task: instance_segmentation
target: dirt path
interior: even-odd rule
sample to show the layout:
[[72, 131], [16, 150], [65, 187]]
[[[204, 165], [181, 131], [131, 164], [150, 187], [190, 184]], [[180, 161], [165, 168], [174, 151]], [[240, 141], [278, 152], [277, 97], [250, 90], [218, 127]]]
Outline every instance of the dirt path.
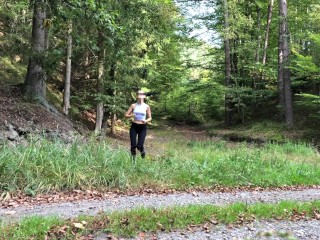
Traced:
[[[147, 132], [147, 136], [145, 142], [145, 147], [147, 154], [153, 157], [156, 156], [162, 155], [166, 153], [166, 143], [184, 140], [185, 142], [196, 141], [225, 141], [218, 137], [210, 137], [205, 129], [202, 129], [198, 127], [180, 125], [167, 125], [160, 128], [159, 127], [149, 126]], [[118, 130], [118, 131], [116, 136], [109, 137], [108, 141], [116, 148], [118, 147], [122, 147], [130, 149], [129, 129], [122, 128]], [[226, 142], [227, 146], [233, 146], [239, 144], [232, 142]]]

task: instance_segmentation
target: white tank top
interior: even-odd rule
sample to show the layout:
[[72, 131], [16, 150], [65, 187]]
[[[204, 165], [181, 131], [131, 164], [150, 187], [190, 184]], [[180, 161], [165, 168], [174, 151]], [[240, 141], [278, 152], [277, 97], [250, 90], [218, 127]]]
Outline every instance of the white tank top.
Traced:
[[143, 103], [141, 104], [137, 103], [136, 102], [135, 107], [133, 111], [134, 115], [134, 120], [137, 121], [145, 121], [146, 119], [146, 115], [147, 109], [149, 106], [147, 104]]

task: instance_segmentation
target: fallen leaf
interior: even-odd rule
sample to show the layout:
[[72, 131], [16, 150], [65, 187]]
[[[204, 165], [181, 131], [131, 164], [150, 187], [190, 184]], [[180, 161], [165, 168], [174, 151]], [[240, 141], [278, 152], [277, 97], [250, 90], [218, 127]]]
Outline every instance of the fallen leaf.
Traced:
[[209, 222], [214, 225], [217, 225], [218, 223], [219, 222], [215, 219], [211, 219]]
[[146, 239], [145, 238], [145, 233], [144, 232], [140, 232], [138, 235], [140, 240]]
[[194, 192], [192, 192], [192, 195], [196, 197], [200, 196], [197, 194], [199, 193]]
[[129, 225], [129, 219], [127, 218], [122, 218], [121, 221], [122, 224], [125, 225]]
[[10, 202], [9, 204], [8, 202], [8, 207], [12, 207], [15, 208], [19, 207], [19, 204], [18, 204], [14, 202]]
[[160, 223], [158, 221], [157, 226], [161, 231], [164, 231], [165, 230], [164, 226]]
[[73, 226], [78, 229], [85, 229], [85, 228], [82, 223], [73, 223]]
[[83, 225], [87, 225], [87, 222], [85, 221], [81, 221], [82, 226]]

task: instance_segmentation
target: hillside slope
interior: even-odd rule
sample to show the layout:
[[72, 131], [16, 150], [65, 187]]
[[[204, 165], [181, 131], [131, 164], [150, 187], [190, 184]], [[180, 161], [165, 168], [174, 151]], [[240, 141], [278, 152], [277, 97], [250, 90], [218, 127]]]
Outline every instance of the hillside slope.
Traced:
[[66, 141], [71, 141], [75, 134], [79, 134], [79, 127], [64, 115], [51, 112], [39, 104], [26, 102], [23, 96], [20, 87], [16, 86], [0, 86], [0, 141], [4, 141], [17, 142], [22, 141], [30, 134], [45, 134], [52, 138], [58, 137]]

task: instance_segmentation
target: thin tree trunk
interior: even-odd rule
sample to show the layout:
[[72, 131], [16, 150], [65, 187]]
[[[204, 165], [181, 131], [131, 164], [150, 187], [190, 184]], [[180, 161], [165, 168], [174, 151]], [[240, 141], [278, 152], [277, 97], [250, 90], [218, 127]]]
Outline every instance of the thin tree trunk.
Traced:
[[24, 94], [27, 98], [31, 100], [36, 101], [46, 106], [48, 105], [46, 99], [46, 84], [45, 86], [46, 78], [46, 73], [44, 69], [43, 70], [44, 55], [47, 48], [47, 36], [48, 32], [45, 25], [47, 13], [46, 12], [46, 0], [35, 0], [33, 4], [34, 10], [33, 16], [32, 35], [32, 55], [29, 59], [29, 63], [28, 65], [27, 72], [24, 84]]
[[231, 67], [230, 52], [229, 31], [229, 24], [228, 20], [229, 18], [228, 11], [228, 7], [227, 0], [224, 0], [224, 25], [225, 31], [224, 40], [225, 60], [225, 84], [226, 90], [225, 99], [225, 123], [227, 126], [231, 125], [231, 101], [230, 97], [228, 93], [228, 89], [227, 89], [230, 85], [231, 79]]
[[261, 35], [260, 30], [261, 32], [261, 10], [259, 6], [257, 9], [257, 28], [258, 32], [257, 47], [256, 51], [255, 58], [256, 63], [259, 63], [260, 61], [260, 57], [261, 41], [261, 37], [262, 39]]
[[238, 46], [238, 39], [236, 38], [237, 39], [232, 39], [232, 41], [229, 40], [229, 45], [230, 57], [230, 61], [231, 75], [235, 76], [234, 79], [235, 79], [240, 76], [240, 73], [238, 67], [238, 60], [239, 58], [237, 48], [240, 44]]
[[114, 135], [116, 134], [116, 121], [117, 117], [116, 113], [113, 113], [111, 117], [111, 134]]
[[63, 111], [65, 115], [68, 115], [70, 106], [70, 95], [71, 77], [71, 65], [72, 47], [72, 34], [71, 36], [72, 30], [72, 23], [70, 22], [68, 27], [67, 46], [67, 52], [66, 69], [66, 73], [64, 87], [63, 104], [64, 102]]
[[107, 134], [108, 122], [109, 117], [110, 113], [108, 111], [104, 111], [103, 115], [102, 126], [101, 135], [104, 139], [105, 138]]
[[278, 51], [278, 86], [279, 102], [280, 118], [283, 119], [285, 118], [284, 109], [284, 104], [285, 106], [284, 99], [283, 80], [283, 36], [284, 32], [282, 24], [283, 20], [280, 18], [282, 18], [280, 6], [281, 4], [281, 0], [279, 0], [279, 32]]
[[89, 51], [85, 51], [84, 56], [85, 54], [84, 61], [84, 65], [86, 68], [87, 69], [89, 65], [89, 56], [90, 58], [89, 54], [90, 56]]
[[270, 0], [270, 2], [268, 8], [267, 26], [266, 28], [265, 37], [264, 45], [263, 54], [262, 64], [265, 65], [267, 60], [267, 51], [269, 42], [269, 38], [270, 28], [272, 17], [272, 13], [274, 2], [274, 0]]
[[[260, 7], [257, 7], [257, 27], [258, 31], [257, 46], [255, 54], [255, 62], [258, 64], [260, 61], [261, 42], [262, 41], [261, 30], [261, 11]], [[253, 78], [252, 87], [254, 90], [257, 89], [257, 83], [259, 80], [259, 73], [257, 69], [254, 73]], [[255, 105], [256, 105], [254, 101], [252, 102], [253, 106], [253, 112], [255, 112]]]
[[[98, 59], [98, 70], [97, 89], [97, 93], [99, 94], [103, 94], [104, 82], [104, 73], [105, 71], [104, 66], [105, 54], [105, 50], [103, 44], [103, 37], [102, 32], [99, 28], [98, 43], [99, 48]], [[102, 125], [104, 110], [103, 112], [104, 105], [103, 101], [99, 100], [96, 107], [96, 117], [95, 132], [96, 134], [100, 134], [102, 129]]]
[[100, 134], [101, 133], [103, 117], [103, 109], [104, 105], [103, 102], [99, 101], [97, 104], [96, 109], [96, 117], [95, 132], [96, 134]]
[[[113, 112], [111, 115], [111, 133], [112, 135], [116, 135], [116, 122], [117, 116], [116, 112]], [[114, 99], [115, 99], [116, 99], [116, 97], [117, 91], [115, 90], [114, 89], [113, 94]], [[115, 100], [114, 100], [113, 101], [113, 108], [114, 110], [116, 106], [114, 105], [116, 104]], [[116, 87], [116, 81], [114, 77], [114, 83]]]
[[[116, 86], [116, 68], [117, 66], [115, 62], [114, 61], [111, 65], [110, 74], [110, 79], [113, 84], [113, 86]], [[111, 113], [111, 134], [114, 135], [116, 134], [116, 119], [117, 117], [115, 112]], [[115, 99], [117, 93], [116, 89], [113, 89], [112, 92], [112, 94], [114, 98]], [[115, 109], [115, 101], [114, 99], [113, 102], [113, 109]], [[116, 45], [116, 49], [118, 49], [117, 43]]]
[[279, 36], [279, 55], [278, 59], [279, 63], [278, 78], [279, 98], [280, 98], [281, 113], [284, 114], [286, 126], [289, 128], [292, 128], [294, 123], [293, 120], [293, 112], [292, 95], [290, 74], [289, 63], [290, 59], [289, 38], [288, 23], [287, 16], [288, 18], [287, 9], [287, 0], [279, 0], [279, 13], [280, 17]]

